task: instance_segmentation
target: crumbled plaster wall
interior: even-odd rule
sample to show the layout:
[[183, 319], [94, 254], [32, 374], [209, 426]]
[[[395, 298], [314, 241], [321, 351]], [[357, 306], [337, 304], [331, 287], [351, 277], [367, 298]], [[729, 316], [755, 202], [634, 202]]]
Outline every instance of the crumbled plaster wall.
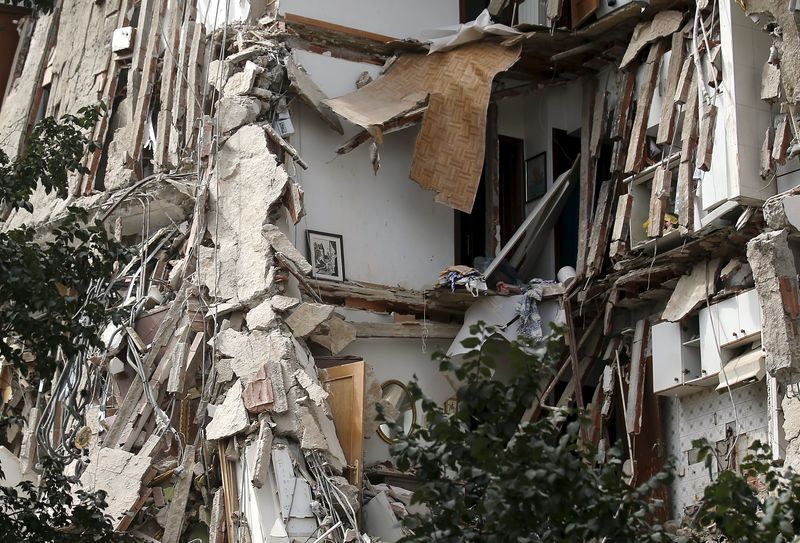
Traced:
[[677, 476], [671, 487], [672, 518], [680, 519], [684, 512], [684, 508], [693, 504], [702, 496], [704, 488], [710, 483], [709, 474], [703, 462], [689, 463], [688, 451], [692, 450], [692, 440], [705, 438], [713, 443], [725, 439], [727, 426], [738, 418], [740, 427], [740, 438], [736, 448], [740, 459], [744, 450], [756, 439], [768, 443], [768, 420], [766, 383], [762, 381], [731, 391], [736, 408], [736, 416], [729, 394], [709, 390], [679, 398], [666, 398], [662, 400], [663, 422], [668, 456], [676, 459]]

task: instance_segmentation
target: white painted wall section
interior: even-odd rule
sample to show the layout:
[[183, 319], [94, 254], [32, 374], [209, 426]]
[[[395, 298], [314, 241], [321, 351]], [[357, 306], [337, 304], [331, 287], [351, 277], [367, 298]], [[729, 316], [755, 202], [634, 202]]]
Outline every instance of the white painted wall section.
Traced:
[[[305, 231], [309, 229], [343, 235], [346, 278], [353, 280], [420, 289], [433, 286], [440, 271], [454, 262], [454, 214], [451, 208], [434, 202], [434, 193], [421, 188], [409, 178], [417, 129], [413, 128], [385, 136], [381, 150], [381, 168], [375, 176], [370, 162], [368, 145], [364, 145], [349, 154], [337, 156], [335, 150], [357, 132], [356, 128], [344, 121], [345, 135], [341, 136], [329, 128], [305, 105], [297, 104], [291, 110], [296, 131], [290, 141], [311, 167], [306, 171], [299, 171], [297, 178], [305, 192], [306, 217], [294, 228], [293, 241], [304, 254], [306, 250]], [[298, 54], [298, 60], [331, 98], [355, 90], [355, 82], [361, 72], [367, 70], [377, 77], [378, 67], [312, 54]]]

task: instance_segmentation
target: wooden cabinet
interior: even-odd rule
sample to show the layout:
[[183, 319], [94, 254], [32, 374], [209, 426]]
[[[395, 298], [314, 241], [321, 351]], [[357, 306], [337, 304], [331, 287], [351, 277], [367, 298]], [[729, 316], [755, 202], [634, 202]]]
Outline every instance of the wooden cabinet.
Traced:
[[698, 335], [697, 318], [691, 318], [684, 324], [669, 322], [664, 322], [654, 325], [652, 329], [653, 391], [658, 394], [679, 395], [691, 392], [691, 387], [684, 386], [701, 377], [701, 354]]
[[654, 392], [667, 395], [683, 395], [717, 383], [718, 375], [723, 365], [732, 359], [740, 348], [760, 338], [761, 326], [761, 310], [757, 292], [753, 289], [703, 308], [694, 316], [689, 317], [681, 323], [664, 322], [652, 326], [653, 376]]

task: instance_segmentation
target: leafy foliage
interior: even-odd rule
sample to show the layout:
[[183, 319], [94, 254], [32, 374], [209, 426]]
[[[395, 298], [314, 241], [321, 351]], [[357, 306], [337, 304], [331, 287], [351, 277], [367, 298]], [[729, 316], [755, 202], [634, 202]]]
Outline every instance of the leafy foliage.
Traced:
[[68, 177], [70, 173], [87, 173], [87, 169], [81, 162], [86, 152], [95, 151], [97, 144], [83, 134], [95, 124], [106, 109], [104, 104], [100, 103], [96, 105], [81, 108], [77, 115], [66, 115], [58, 119], [46, 117], [36, 125], [26, 140], [25, 150], [20, 157], [12, 161], [4, 151], [0, 148], [0, 201], [13, 208], [22, 207], [32, 212], [30, 197], [39, 183], [49, 195], [53, 190], [62, 199], [68, 196]]
[[[69, 214], [42, 242], [37, 237], [37, 233], [32, 227], [23, 227], [0, 233], [0, 292], [4, 293], [0, 305], [0, 355], [23, 371], [28, 371], [28, 361], [34, 362], [39, 377], [49, 378], [55, 369], [58, 353], [67, 359], [90, 347], [98, 346], [97, 329], [106, 317], [102, 302], [89, 296], [89, 292], [112, 274], [114, 262], [124, 256], [123, 250], [107, 233], [101, 223], [85, 226], [87, 211], [76, 207], [68, 207]], [[68, 174], [83, 171], [81, 159], [85, 152], [94, 148], [93, 142], [86, 138], [81, 130], [88, 128], [103, 110], [98, 106], [82, 109], [79, 116], [66, 116], [59, 120], [46, 118], [34, 128], [23, 154], [13, 162], [0, 150], [0, 193], [12, 205], [31, 209], [30, 198], [38, 183], [61, 197], [67, 197]]]
[[[653, 515], [660, 502], [646, 498], [652, 489], [667, 481], [670, 475], [664, 474], [637, 488], [626, 484], [622, 471], [622, 451], [615, 449], [608, 451], [606, 463], [595, 464], [593, 454], [581, 445], [579, 437], [581, 423], [573, 416], [571, 421], [560, 414], [532, 423], [521, 423], [524, 411], [535, 402], [541, 379], [550, 374], [562, 346], [557, 338], [551, 338], [546, 345], [537, 346], [524, 342], [513, 343], [504, 361], [514, 369], [514, 376], [508, 386], [490, 377], [496, 361], [476, 350], [471, 351], [463, 365], [457, 367], [446, 357], [438, 356], [441, 371], [453, 371], [462, 384], [457, 393], [457, 409], [454, 415], [446, 415], [439, 405], [423, 397], [417, 382], [410, 383], [410, 392], [415, 401], [421, 399], [425, 425], [400, 438], [391, 448], [401, 470], [414, 466], [423, 485], [414, 493], [414, 499], [427, 505], [431, 513], [429, 518], [418, 515], [407, 516], [406, 523], [415, 533], [407, 541], [460, 542], [464, 541], [499, 542], [588, 541], [592, 539], [614, 541], [634, 541], [659, 535], [660, 529], [652, 525]], [[464, 341], [466, 347], [475, 349], [495, 330], [478, 326], [472, 332], [477, 335]]]
[[91, 543], [112, 541], [120, 543], [131, 543], [136, 541], [133, 537], [113, 532], [112, 519], [103, 513], [106, 506], [104, 492], [88, 493], [78, 489], [73, 497], [69, 490], [76, 480], [63, 474], [63, 466], [52, 459], [43, 458], [42, 484], [38, 487], [28, 481], [21, 482], [16, 488], [0, 487], [0, 541], [32, 541], [44, 543], [60, 543], [67, 541], [74, 543]]
[[[617, 447], [607, 451], [602, 463], [581, 439], [579, 414], [559, 410], [534, 423], [522, 422], [524, 412], [537, 398], [538, 384], [549, 376], [564, 346], [557, 335], [538, 346], [522, 340], [512, 342], [502, 361], [515, 371], [507, 385], [491, 377], [497, 362], [479, 348], [495, 331], [481, 324], [472, 328], [473, 335], [462, 343], [471, 350], [459, 366], [441, 354], [436, 355], [441, 371], [452, 372], [460, 382], [455, 413], [447, 415], [439, 405], [424, 396], [416, 380], [408, 384], [413, 401], [421, 403], [425, 423], [405, 434], [400, 424], [387, 421], [400, 436], [390, 447], [400, 469], [414, 468], [422, 484], [415, 492], [412, 501], [426, 505], [429, 512], [408, 515], [403, 522], [413, 533], [403, 540], [410, 542], [556, 542], [595, 541], [599, 542], [672, 541], [683, 543], [707, 541], [789, 542], [800, 530], [800, 477], [788, 470], [781, 471], [762, 444], [756, 442], [738, 471], [723, 471], [707, 487], [698, 512], [684, 527], [660, 525], [655, 514], [663, 504], [652, 497], [654, 490], [674, 479], [671, 466], [637, 488], [628, 484], [622, 470], [623, 454]], [[708, 462], [712, 462], [711, 445], [697, 443]]]
[[[768, 543], [793, 541], [800, 532], [800, 475], [781, 466], [781, 462], [773, 460], [769, 448], [757, 440], [749, 448], [749, 453], [744, 459], [738, 472], [727, 470], [721, 471], [715, 481], [705, 489], [700, 511], [695, 522], [700, 526], [714, 525], [717, 531], [732, 541], [747, 541], [753, 543]], [[712, 445], [702, 439], [692, 444], [699, 447], [701, 458], [705, 458], [706, 465], [710, 467], [714, 459]]]
[[[107, 233], [101, 224], [85, 225], [88, 215], [84, 209], [69, 207], [67, 217], [44, 235], [28, 226], [0, 232], [0, 355], [27, 376], [29, 385], [35, 387], [38, 380], [51, 378], [61, 360], [75, 356], [101, 344], [96, 333], [107, 317], [102, 296], [95, 296], [112, 273], [115, 261], [123, 260], [124, 251]], [[69, 491], [76, 481], [63, 475], [66, 465], [56, 459], [40, 456], [43, 472], [38, 486], [25, 481], [16, 488], [0, 487], [0, 541], [73, 541], [77, 542], [116, 541], [123, 542], [134, 541], [130, 537], [114, 533], [110, 519], [104, 516], [105, 494], [77, 490], [74, 495]], [[86, 151], [96, 149], [95, 144], [84, 135], [105, 109], [101, 105], [81, 110], [77, 116], [68, 115], [59, 120], [48, 118], [37, 125], [28, 138], [24, 152], [14, 161], [0, 151], [0, 204], [32, 210], [30, 198], [38, 185], [62, 198], [67, 197], [69, 174], [86, 171], [80, 162]], [[12, 423], [21, 424], [19, 415], [6, 411], [0, 419], [0, 431]]]

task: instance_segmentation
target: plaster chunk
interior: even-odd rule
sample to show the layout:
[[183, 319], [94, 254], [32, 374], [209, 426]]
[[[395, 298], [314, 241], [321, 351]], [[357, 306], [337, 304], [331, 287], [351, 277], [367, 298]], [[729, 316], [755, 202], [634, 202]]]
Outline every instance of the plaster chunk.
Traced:
[[262, 299], [273, 286], [272, 253], [269, 241], [262, 236], [261, 231], [271, 208], [280, 203], [288, 180], [285, 170], [276, 163], [273, 155], [269, 152], [263, 129], [249, 124], [239, 129], [225, 143], [218, 153], [217, 174], [211, 177], [209, 193], [208, 230], [212, 235], [216, 248], [199, 247], [199, 275], [214, 296], [246, 304], [255, 299]]
[[800, 294], [798, 290], [797, 270], [795, 265], [792, 251], [788, 244], [788, 231], [784, 229], [760, 234], [747, 243], [747, 257], [753, 272], [753, 277], [761, 304], [762, 344], [765, 351], [765, 363], [767, 372], [783, 381], [793, 374], [800, 373], [800, 315], [791, 314], [800, 302]]
[[237, 96], [226, 96], [217, 102], [217, 108], [220, 132], [226, 133], [236, 129], [246, 124], [254, 122], [261, 111], [261, 102], [253, 98]]
[[795, 232], [800, 231], [800, 194], [790, 194], [771, 198], [766, 201], [763, 208], [765, 220], [767, 224], [771, 229], [776, 230], [787, 228]]
[[224, 87], [224, 96], [241, 95], [246, 95], [253, 89], [257, 76], [263, 69], [251, 61], [247, 61], [243, 70], [235, 73], [228, 77]]
[[289, 310], [295, 307], [301, 303], [299, 299], [291, 297], [280, 295], [276, 295], [271, 298], [271, 302], [272, 308], [276, 311], [280, 312], [284, 312]]
[[230, 365], [233, 372], [239, 377], [249, 380], [255, 375], [266, 361], [275, 362], [284, 359], [291, 359], [294, 355], [292, 341], [276, 330], [268, 332], [257, 330], [247, 333], [241, 332], [229, 328], [216, 335], [216, 347], [222, 355], [230, 358]]
[[216, 440], [234, 435], [243, 431], [249, 426], [249, 418], [242, 397], [243, 388], [241, 380], [239, 378], [227, 392], [222, 404], [217, 407], [213, 418], [210, 423], [206, 426], [206, 438], [209, 440]]
[[252, 330], [268, 330], [277, 326], [277, 316], [271, 304], [270, 300], [266, 300], [249, 311], [246, 316], [247, 326]]
[[300, 385], [308, 394], [310, 399], [318, 406], [324, 406], [325, 402], [329, 395], [318, 383], [316, 379], [312, 378], [309, 374], [302, 370], [299, 370], [294, 373], [294, 377]]
[[286, 236], [277, 226], [270, 224], [266, 224], [263, 228], [263, 237], [267, 240], [274, 250], [282, 254], [294, 263], [302, 273], [307, 275], [311, 273], [312, 267]]
[[307, 337], [317, 329], [321, 324], [332, 316], [334, 310], [334, 306], [312, 303], [303, 303], [297, 307], [285, 321], [291, 329], [296, 337]]
[[105, 513], [114, 519], [115, 524], [134, 504], [138, 500], [143, 477], [151, 464], [151, 458], [144, 456], [135, 455], [121, 449], [105, 448], [94, 448], [91, 453], [89, 466], [81, 476], [81, 483], [86, 491], [103, 490], [107, 492], [106, 500], [108, 505]]

